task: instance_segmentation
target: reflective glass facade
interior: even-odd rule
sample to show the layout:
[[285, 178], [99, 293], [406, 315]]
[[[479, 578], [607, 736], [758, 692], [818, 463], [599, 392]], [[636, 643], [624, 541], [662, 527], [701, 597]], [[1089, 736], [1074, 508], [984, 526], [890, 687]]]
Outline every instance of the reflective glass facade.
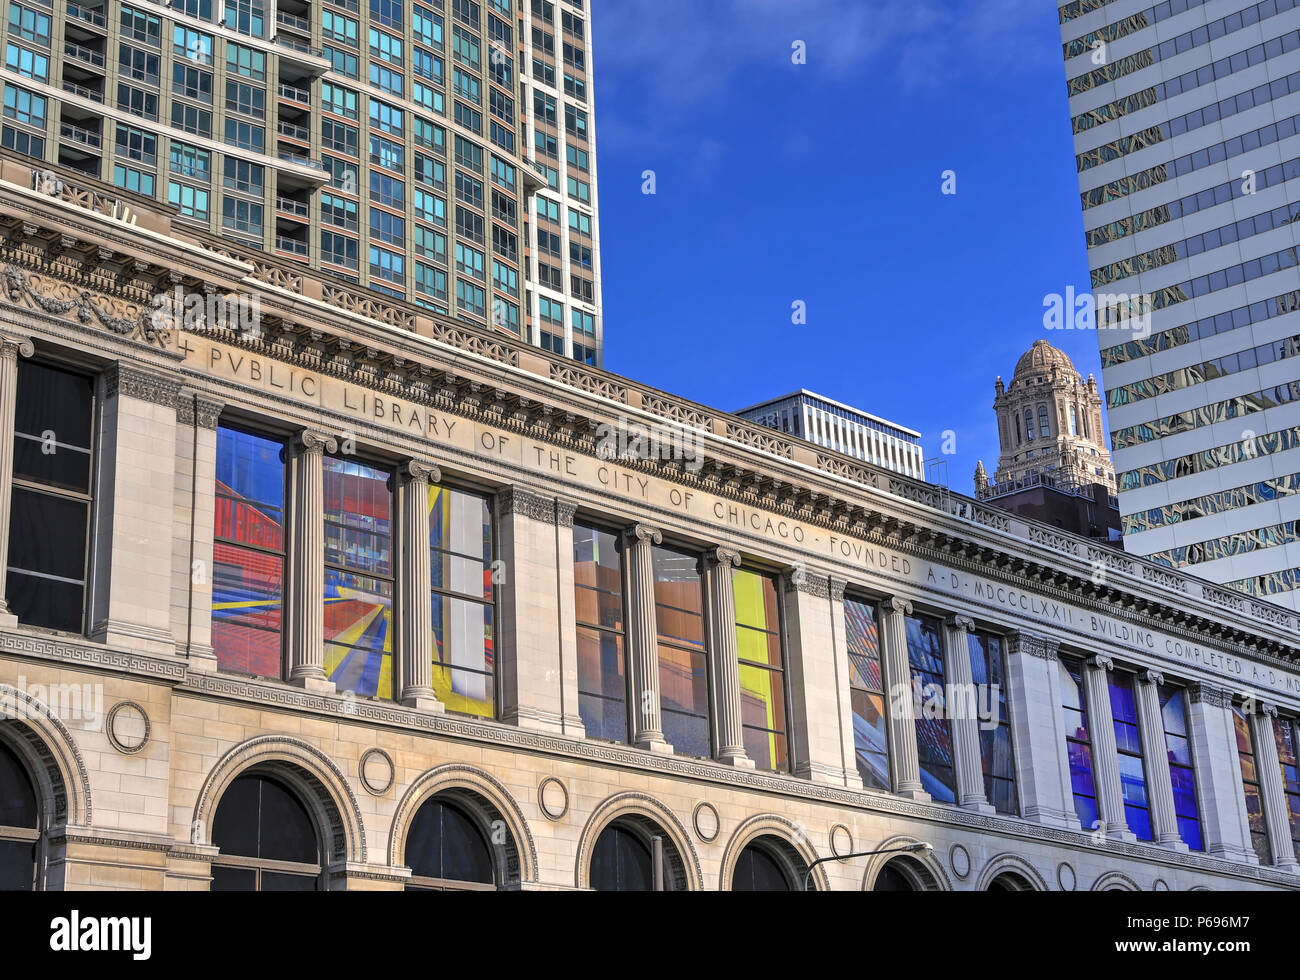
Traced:
[[622, 547], [617, 534], [575, 522], [573, 530], [579, 712], [586, 735], [626, 743], [628, 736], [626, 653], [626, 630]]
[[738, 569], [733, 572], [741, 696], [741, 717], [746, 754], [760, 770], [786, 770], [789, 764], [788, 751], [784, 653], [781, 634], [781, 621], [776, 582], [773, 576], [747, 569]]
[[1075, 812], [1084, 830], [1095, 829], [1099, 824], [1099, 814], [1094, 777], [1091, 741], [1087, 705], [1083, 684], [1083, 664], [1076, 660], [1062, 657], [1058, 663], [1059, 681], [1062, 693], [1062, 712], [1071, 786]]
[[887, 790], [892, 788], [888, 760], [888, 724], [877, 608], [874, 603], [846, 597], [844, 604], [856, 767], [864, 786]]
[[907, 650], [910, 669], [918, 753], [922, 786], [936, 802], [956, 802], [956, 787], [944, 665], [944, 655], [940, 621], [928, 617], [906, 617]]
[[1190, 850], [1202, 852], [1205, 848], [1196, 786], [1195, 769], [1187, 721], [1186, 693], [1182, 688], [1161, 683], [1158, 689], [1164, 732], [1164, 737], [1173, 790], [1174, 806], [1179, 834]]
[[1127, 826], [1139, 840], [1148, 841], [1153, 839], [1145, 762], [1143, 756], [1135, 676], [1115, 670], [1107, 674], [1110, 703], [1118, 755], [1121, 786]]
[[699, 556], [656, 545], [652, 553], [654, 577], [661, 720], [664, 737], [678, 754], [706, 757], [711, 755], [709, 708], [708, 660], [703, 603], [703, 586]]
[[999, 813], [1014, 814], [1018, 812], [1014, 757], [1003, 654], [1003, 641], [999, 637], [980, 632], [972, 632], [967, 635], [973, 685], [979, 690], [996, 691], [996, 697], [987, 702], [980, 696], [980, 703], [991, 703], [996, 711], [995, 718], [987, 721], [980, 719], [980, 745], [986, 798]]
[[1300, 765], [1297, 760], [1297, 739], [1295, 722], [1291, 719], [1283, 717], [1273, 717], [1272, 724], [1282, 777], [1282, 785], [1286, 802], [1290, 836], [1296, 857], [1300, 859]]
[[1242, 705], [1236, 703], [1233, 707], [1233, 718], [1236, 743], [1251, 838], [1254, 849], [1261, 863], [1268, 864], [1272, 861], [1271, 848], [1260, 786], [1260, 773], [1257, 766], [1254, 740], [1249, 717]]

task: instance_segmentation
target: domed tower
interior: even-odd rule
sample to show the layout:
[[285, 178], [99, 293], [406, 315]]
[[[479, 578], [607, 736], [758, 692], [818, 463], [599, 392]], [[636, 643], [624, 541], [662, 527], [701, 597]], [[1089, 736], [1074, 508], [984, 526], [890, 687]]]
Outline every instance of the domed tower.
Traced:
[[1041, 338], [1021, 357], [1009, 384], [1004, 385], [1001, 376], [996, 380], [994, 408], [997, 414], [1000, 440], [1000, 455], [993, 481], [998, 487], [1046, 479], [1060, 486], [1088, 486], [1100, 483], [1114, 492], [1116, 474], [1106, 443], [1101, 410], [1101, 397], [1094, 376], [1084, 381], [1066, 354]]

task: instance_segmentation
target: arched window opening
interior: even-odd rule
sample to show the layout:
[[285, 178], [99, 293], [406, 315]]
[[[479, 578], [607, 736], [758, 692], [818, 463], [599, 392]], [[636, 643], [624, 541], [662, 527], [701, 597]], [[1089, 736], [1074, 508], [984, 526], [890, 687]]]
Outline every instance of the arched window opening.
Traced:
[[1034, 422], [1032, 409], [1027, 408], [1024, 413], [1026, 431], [1028, 440], [1032, 441], [1035, 437]]
[[761, 891], [774, 892], [802, 890], [808, 867], [792, 846], [785, 841], [772, 836], [764, 836], [751, 841], [739, 855], [732, 877], [731, 887], [733, 891]]
[[663, 891], [686, 889], [685, 865], [668, 835], [649, 818], [634, 816], [620, 818], [602, 830], [593, 849], [589, 875], [590, 886], [597, 891], [654, 891], [654, 862], [653, 837], [661, 838], [663, 857]]
[[895, 857], [882, 868], [877, 876], [872, 891], [938, 891], [939, 887], [932, 873], [917, 861], [904, 857]]
[[320, 839], [314, 821], [296, 794], [277, 781], [258, 773], [238, 776], [223, 794], [213, 820], [213, 842], [221, 851], [212, 864], [212, 891], [322, 891], [322, 863]]
[[1003, 872], [996, 876], [988, 885], [987, 891], [1034, 891], [1032, 885], [1022, 876], [1013, 872]]
[[413, 820], [407, 838], [405, 856], [412, 875], [406, 891], [495, 890], [503, 873], [497, 853], [504, 855], [504, 849], [493, 849], [480, 823], [467, 809], [440, 797], [433, 797], [422, 805]]
[[25, 765], [9, 747], [0, 741], [0, 891], [30, 891], [36, 889], [37, 851], [39, 843], [40, 809], [39, 797]]

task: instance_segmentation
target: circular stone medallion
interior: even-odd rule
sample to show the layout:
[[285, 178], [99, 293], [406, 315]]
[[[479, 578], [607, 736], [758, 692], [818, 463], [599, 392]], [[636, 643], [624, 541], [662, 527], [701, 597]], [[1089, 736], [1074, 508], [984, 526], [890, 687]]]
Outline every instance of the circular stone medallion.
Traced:
[[380, 748], [372, 748], [363, 754], [360, 761], [359, 770], [362, 783], [367, 792], [375, 796], [384, 796], [392, 786], [395, 774], [395, 766], [390, 756]]
[[720, 829], [720, 820], [716, 809], [710, 803], [702, 802], [695, 807], [693, 821], [697, 835], [701, 841], [708, 843], [716, 840]]
[[109, 712], [105, 726], [108, 739], [115, 749], [124, 754], [133, 754], [142, 750], [148, 742], [151, 734], [151, 724], [146, 712], [139, 704], [129, 701], [118, 702]]
[[539, 786], [539, 800], [542, 811], [550, 819], [554, 821], [562, 818], [567, 812], [569, 803], [567, 789], [561, 781], [553, 777], [547, 777]]

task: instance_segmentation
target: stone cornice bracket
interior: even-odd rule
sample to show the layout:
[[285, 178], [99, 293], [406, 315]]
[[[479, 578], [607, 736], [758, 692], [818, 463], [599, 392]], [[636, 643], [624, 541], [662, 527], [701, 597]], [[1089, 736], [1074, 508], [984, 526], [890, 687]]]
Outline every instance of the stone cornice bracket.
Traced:
[[1098, 654], [1091, 657], [1087, 661], [1089, 665], [1104, 671], [1113, 671], [1115, 667], [1114, 659], [1107, 655]]
[[1025, 631], [1013, 631], [1007, 635], [1009, 653], [1014, 654], [1024, 653], [1039, 659], [1051, 662], [1058, 661], [1060, 642], [1051, 638]]
[[654, 545], [661, 545], [663, 540], [662, 533], [659, 529], [642, 523], [638, 523], [629, 529], [629, 534], [638, 541], [648, 541]]
[[706, 564], [734, 568], [740, 568], [742, 561], [740, 553], [732, 549], [721, 546], [706, 551], [704, 556]]
[[338, 452], [338, 444], [335, 438], [327, 434], [318, 432], [314, 430], [306, 429], [298, 433], [293, 440], [294, 448], [301, 454], [322, 454], [327, 452], [332, 454]]
[[895, 612], [900, 613], [905, 616], [912, 615], [913, 611], [913, 606], [910, 601], [901, 597], [896, 596], [885, 599], [882, 605], [882, 609], [887, 612]]
[[1165, 678], [1163, 673], [1157, 670], [1149, 669], [1139, 673], [1140, 680], [1151, 683], [1157, 687], [1165, 683]]
[[413, 482], [427, 484], [432, 483], [436, 484], [442, 482], [441, 470], [437, 465], [430, 462], [412, 459], [403, 466], [404, 475]]
[[945, 620], [944, 625], [951, 630], [966, 633], [972, 632], [975, 627], [974, 620], [970, 617], [962, 615], [954, 615], [949, 617]]

